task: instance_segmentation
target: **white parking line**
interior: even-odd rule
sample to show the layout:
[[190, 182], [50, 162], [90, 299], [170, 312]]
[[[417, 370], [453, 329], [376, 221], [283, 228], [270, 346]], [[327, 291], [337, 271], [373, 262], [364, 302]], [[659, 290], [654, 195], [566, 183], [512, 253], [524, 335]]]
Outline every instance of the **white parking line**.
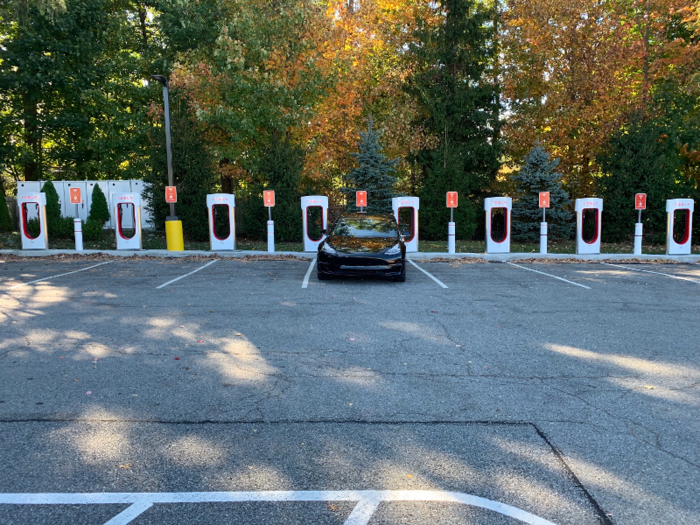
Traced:
[[410, 263], [433, 280], [439, 285], [443, 288], [447, 289], [449, 287], [446, 285], [438, 279], [428, 272], [412, 261], [410, 260], [406, 260]]
[[98, 264], [77, 270], [61, 274], [59, 274], [43, 278], [13, 286], [7, 289], [14, 289], [32, 284], [43, 281], [76, 273], [88, 270], [102, 265], [107, 264], [114, 262], [115, 261], [106, 261]]
[[507, 264], [529, 271], [533, 272], [554, 278], [568, 283], [577, 286], [590, 290], [591, 288], [587, 286], [550, 274], [529, 268], [513, 263], [509, 262]]
[[311, 263], [305, 275], [302, 285], [302, 289], [303, 289], [307, 288], [309, 281], [310, 276], [314, 266], [316, 262], [316, 258], [314, 258], [311, 262]]
[[271, 491], [249, 492], [197, 492], [157, 493], [46, 493], [0, 494], [0, 504], [19, 505], [74, 505], [119, 504], [133, 504], [104, 525], [126, 525], [155, 504], [164, 503], [224, 503], [247, 502], [327, 502], [356, 501], [357, 505], [346, 521], [344, 525], [367, 525], [372, 516], [381, 502], [395, 502], [399, 501], [456, 503], [490, 510], [502, 515], [516, 519], [529, 525], [555, 525], [554, 523], [513, 506], [466, 493], [422, 490], [359, 490], [355, 491]]
[[648, 273], [665, 276], [667, 277], [693, 282], [700, 285], [700, 280], [693, 279], [674, 275], [658, 272], [627, 267], [621, 265], [603, 262], [602, 264], [606, 265], [613, 266], [625, 269], [632, 271]]
[[218, 261], [218, 260], [214, 259], [216, 260], [211, 261], [203, 266], [192, 271], [186, 274], [171, 280], [157, 287], [156, 288], [156, 289], [160, 289], [172, 283], [189, 276], [199, 271], [200, 271], [214, 263]]
[[126, 525], [128, 524], [154, 505], [150, 502], [138, 502], [133, 504], [104, 524], [107, 525]]

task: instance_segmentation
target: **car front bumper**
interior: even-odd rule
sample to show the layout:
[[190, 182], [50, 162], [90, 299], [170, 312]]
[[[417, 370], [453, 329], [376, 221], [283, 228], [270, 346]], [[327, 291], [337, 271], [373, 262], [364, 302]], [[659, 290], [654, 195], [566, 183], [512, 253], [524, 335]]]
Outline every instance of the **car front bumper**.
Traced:
[[318, 271], [330, 276], [382, 276], [389, 277], [401, 275], [404, 269], [405, 261], [401, 255], [395, 256], [388, 256], [382, 253], [348, 254], [339, 253], [335, 255], [320, 251], [318, 257]]

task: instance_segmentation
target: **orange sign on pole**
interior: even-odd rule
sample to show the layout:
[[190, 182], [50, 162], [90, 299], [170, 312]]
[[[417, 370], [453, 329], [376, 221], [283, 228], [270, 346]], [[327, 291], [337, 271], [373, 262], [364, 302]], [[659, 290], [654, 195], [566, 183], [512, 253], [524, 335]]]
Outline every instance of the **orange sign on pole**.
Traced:
[[165, 191], [165, 197], [166, 203], [176, 203], [177, 201], [177, 191], [175, 186], [166, 186]]
[[635, 209], [640, 210], [644, 210], [646, 209], [646, 205], [647, 195], [644, 193], [640, 193], [635, 195]]
[[550, 206], [550, 192], [539, 192], [539, 207], [542, 208], [549, 208]]
[[82, 202], [81, 193], [81, 189], [78, 187], [74, 188], [70, 188], [70, 203], [73, 204], [81, 204]]
[[449, 208], [457, 208], [458, 206], [458, 192], [447, 192], [446, 196], [447, 206]]
[[275, 192], [272, 190], [268, 190], [264, 191], [264, 206], [269, 207], [274, 207], [275, 205]]
[[365, 191], [357, 191], [356, 194], [356, 206], [359, 207], [366, 207], [367, 205], [367, 192]]

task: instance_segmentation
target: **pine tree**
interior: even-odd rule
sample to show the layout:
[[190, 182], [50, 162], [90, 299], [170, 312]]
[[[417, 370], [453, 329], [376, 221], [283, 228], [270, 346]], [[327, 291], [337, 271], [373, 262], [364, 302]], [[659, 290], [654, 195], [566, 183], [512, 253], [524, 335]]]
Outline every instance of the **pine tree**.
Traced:
[[421, 43], [412, 49], [421, 70], [409, 79], [406, 90], [417, 99], [421, 117], [416, 123], [440, 141], [438, 148], [420, 150], [415, 159], [423, 173], [419, 193], [421, 200], [421, 235], [426, 239], [445, 239], [450, 214], [445, 202], [447, 190], [459, 193], [459, 206], [454, 212], [458, 238], [471, 238], [477, 225], [483, 192], [495, 178], [500, 164], [501, 149], [499, 112], [500, 106], [498, 89], [488, 77], [489, 68], [496, 58], [493, 9], [487, 8], [485, 3], [472, 0], [441, 0], [439, 10], [445, 14], [444, 22], [436, 29], [426, 30], [419, 34]]
[[103, 228], [105, 222], [109, 221], [110, 217], [109, 207], [106, 198], [99, 185], [95, 184], [92, 194], [91, 205], [89, 212], [88, 220], [93, 220], [99, 222]]
[[374, 127], [374, 120], [371, 114], [368, 119], [368, 127], [366, 132], [360, 132], [360, 140], [357, 144], [360, 153], [350, 153], [358, 162], [360, 166], [343, 176], [346, 186], [340, 189], [342, 193], [351, 194], [348, 199], [348, 211], [359, 211], [355, 205], [354, 192], [359, 191], [367, 191], [367, 204], [366, 211], [370, 213], [390, 213], [392, 209], [392, 198], [396, 195], [394, 189], [397, 182], [397, 177], [393, 170], [400, 160], [396, 159], [389, 160], [381, 153], [382, 148], [379, 142], [382, 133]]
[[46, 181], [40, 190], [46, 194], [46, 210], [47, 230], [51, 238], [70, 238], [73, 234], [73, 219], [70, 217], [62, 217], [60, 207], [58, 194], [54, 186], [51, 181]]
[[516, 196], [513, 203], [512, 218], [512, 235], [515, 240], [526, 242], [538, 242], [540, 237], [540, 224], [542, 216], [542, 211], [539, 207], [539, 192], [550, 192], [550, 207], [546, 211], [546, 221], [548, 225], [548, 234], [550, 238], [568, 239], [573, 231], [572, 214], [570, 210], [571, 200], [568, 194], [562, 187], [561, 179], [562, 175], [556, 169], [559, 163], [558, 159], [550, 160], [549, 155], [541, 145], [534, 146], [525, 158], [524, 163], [519, 172], [512, 177], [516, 186]]
[[96, 184], [93, 189], [90, 208], [88, 218], [83, 227], [83, 238], [87, 241], [97, 241], [101, 239], [104, 234], [104, 225], [110, 218], [109, 207], [105, 196], [100, 187]]

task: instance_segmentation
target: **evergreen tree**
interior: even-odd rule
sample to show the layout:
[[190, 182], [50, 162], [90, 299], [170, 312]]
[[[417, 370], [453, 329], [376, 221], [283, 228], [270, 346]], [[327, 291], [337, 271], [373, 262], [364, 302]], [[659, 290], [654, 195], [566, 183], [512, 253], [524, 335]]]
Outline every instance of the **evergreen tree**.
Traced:
[[[604, 174], [598, 181], [598, 192], [604, 200], [604, 212], [602, 216], [602, 234], [604, 242], [617, 242], [631, 238], [638, 217], [634, 207], [634, 194], [647, 193], [647, 209], [642, 214], [645, 235], [651, 235], [655, 242], [664, 242], [666, 227], [666, 199], [689, 197], [693, 195], [692, 186], [681, 171], [682, 159], [678, 154], [678, 146], [672, 138], [680, 129], [678, 123], [672, 121], [667, 124], [659, 119], [645, 119], [639, 114], [632, 114], [627, 125], [612, 135], [598, 159]], [[684, 136], [687, 145], [689, 140]]]
[[62, 217], [60, 207], [58, 194], [54, 186], [51, 181], [46, 181], [40, 190], [46, 194], [46, 217], [47, 223], [46, 227], [50, 237], [59, 238], [70, 238], [73, 234], [73, 218], [69, 217]]
[[100, 187], [96, 184], [93, 189], [90, 208], [88, 218], [83, 227], [83, 236], [86, 241], [98, 241], [104, 234], [104, 224], [110, 219], [109, 207], [105, 196]]
[[415, 159], [422, 169], [423, 174], [419, 194], [421, 198], [421, 235], [427, 239], [445, 239], [449, 212], [445, 205], [446, 191], [457, 191], [460, 196], [459, 207], [454, 211], [458, 238], [471, 238], [475, 230], [483, 190], [493, 181], [498, 170], [501, 147], [499, 112], [500, 106], [498, 88], [486, 77], [495, 58], [494, 12], [483, 3], [472, 0], [441, 0], [439, 10], [446, 14], [443, 23], [436, 29], [429, 29], [419, 34], [420, 42], [413, 50], [417, 63], [422, 64], [421, 71], [410, 79], [407, 89], [417, 100], [422, 117], [417, 123], [441, 141], [438, 148], [420, 150]]
[[559, 163], [559, 159], [550, 160], [549, 155], [541, 145], [534, 146], [525, 158], [524, 163], [519, 172], [512, 177], [516, 187], [516, 197], [513, 202], [512, 217], [512, 235], [514, 239], [525, 242], [538, 242], [540, 237], [540, 224], [542, 216], [542, 211], [539, 207], [539, 192], [550, 192], [550, 207], [546, 211], [546, 221], [548, 225], [548, 234], [550, 238], [568, 239], [573, 231], [572, 214], [570, 210], [571, 200], [568, 194], [562, 187], [561, 179], [562, 175], [556, 169]]
[[92, 194], [91, 205], [89, 212], [88, 220], [93, 220], [100, 223], [101, 227], [103, 227], [105, 222], [109, 221], [110, 217], [109, 207], [106, 198], [99, 185], [95, 184]]
[[354, 191], [367, 191], [367, 204], [366, 211], [370, 213], [390, 213], [392, 209], [392, 199], [395, 195], [394, 188], [397, 182], [397, 176], [393, 171], [399, 161], [398, 159], [388, 160], [381, 152], [382, 148], [379, 142], [382, 133], [374, 127], [374, 120], [371, 114], [368, 119], [368, 127], [366, 132], [360, 132], [360, 140], [357, 144], [360, 153], [350, 153], [358, 162], [360, 166], [343, 176], [346, 186], [341, 189], [341, 193], [352, 194], [348, 199], [348, 211], [359, 211], [355, 204]]
[[269, 212], [263, 203], [262, 194], [263, 190], [275, 190], [275, 206], [271, 212], [275, 225], [275, 240], [285, 242], [300, 242], [302, 238], [302, 215], [300, 207], [301, 189], [301, 175], [304, 163], [305, 153], [300, 147], [290, 142], [288, 138], [281, 138], [273, 135], [271, 143], [262, 153], [259, 166], [260, 173], [253, 192], [245, 203], [244, 230], [249, 237], [262, 238], [266, 237], [266, 226]]

